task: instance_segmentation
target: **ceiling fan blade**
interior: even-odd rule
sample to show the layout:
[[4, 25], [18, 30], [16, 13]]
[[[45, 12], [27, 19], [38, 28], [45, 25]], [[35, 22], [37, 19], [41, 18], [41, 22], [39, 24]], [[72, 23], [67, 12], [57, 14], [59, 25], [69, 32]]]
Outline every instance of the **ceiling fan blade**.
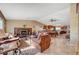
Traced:
[[58, 20], [50, 20], [51, 22], [56, 21]]

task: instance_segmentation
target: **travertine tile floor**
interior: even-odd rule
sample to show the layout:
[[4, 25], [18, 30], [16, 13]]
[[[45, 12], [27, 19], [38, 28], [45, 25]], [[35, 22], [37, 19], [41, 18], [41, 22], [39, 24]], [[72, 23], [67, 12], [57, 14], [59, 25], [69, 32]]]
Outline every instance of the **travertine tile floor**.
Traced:
[[43, 54], [52, 55], [74, 55], [75, 53], [75, 51], [73, 47], [69, 45], [71, 44], [70, 43], [67, 38], [66, 40], [64, 37], [60, 36], [56, 38], [52, 38], [51, 44], [49, 48], [45, 51], [44, 50]]

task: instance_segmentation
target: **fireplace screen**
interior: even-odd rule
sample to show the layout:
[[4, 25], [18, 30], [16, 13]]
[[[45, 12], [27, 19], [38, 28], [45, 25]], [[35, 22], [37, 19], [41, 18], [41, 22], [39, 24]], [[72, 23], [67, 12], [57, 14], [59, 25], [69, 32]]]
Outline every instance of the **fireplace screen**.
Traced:
[[29, 31], [21, 31], [21, 37], [25, 37], [29, 34], [27, 32]]

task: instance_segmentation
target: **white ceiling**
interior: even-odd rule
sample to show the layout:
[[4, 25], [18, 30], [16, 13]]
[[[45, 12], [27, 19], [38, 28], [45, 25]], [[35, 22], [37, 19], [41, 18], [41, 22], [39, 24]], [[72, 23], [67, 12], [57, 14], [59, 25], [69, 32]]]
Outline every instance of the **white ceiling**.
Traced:
[[[56, 25], [60, 26], [58, 25], [70, 25], [70, 18], [71, 20], [70, 15], [71, 15], [70, 12], [70, 8], [69, 8], [62, 10], [55, 13], [52, 13], [49, 15], [40, 19], [41, 20], [37, 20], [45, 24], [51, 24], [56, 26]], [[55, 21], [51, 22], [50, 20], [52, 19], [57, 21]]]
[[12, 20], [10, 19], [17, 20], [15, 19], [20, 20], [29, 20], [36, 19], [40, 19], [47, 16], [51, 14], [54, 14], [62, 10], [66, 9], [70, 7], [70, 4], [66, 3], [27, 3], [23, 4], [25, 3], [21, 4], [23, 3], [19, 4], [15, 3], [17, 4], [13, 3], [15, 4], [10, 3], [12, 4], [1, 4], [0, 2], [0, 9], [4, 15], [6, 19], [9, 19]]

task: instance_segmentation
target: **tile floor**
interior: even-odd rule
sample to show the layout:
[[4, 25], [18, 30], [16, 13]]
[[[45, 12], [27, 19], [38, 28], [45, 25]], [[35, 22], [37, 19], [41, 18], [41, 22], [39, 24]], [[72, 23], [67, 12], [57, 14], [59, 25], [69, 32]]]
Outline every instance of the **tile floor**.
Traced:
[[52, 38], [51, 44], [49, 48], [45, 51], [44, 50], [43, 54], [52, 55], [74, 55], [75, 54], [75, 50], [71, 45], [70, 47], [70, 43], [67, 38], [66, 40], [64, 37], [60, 36], [56, 38]]

